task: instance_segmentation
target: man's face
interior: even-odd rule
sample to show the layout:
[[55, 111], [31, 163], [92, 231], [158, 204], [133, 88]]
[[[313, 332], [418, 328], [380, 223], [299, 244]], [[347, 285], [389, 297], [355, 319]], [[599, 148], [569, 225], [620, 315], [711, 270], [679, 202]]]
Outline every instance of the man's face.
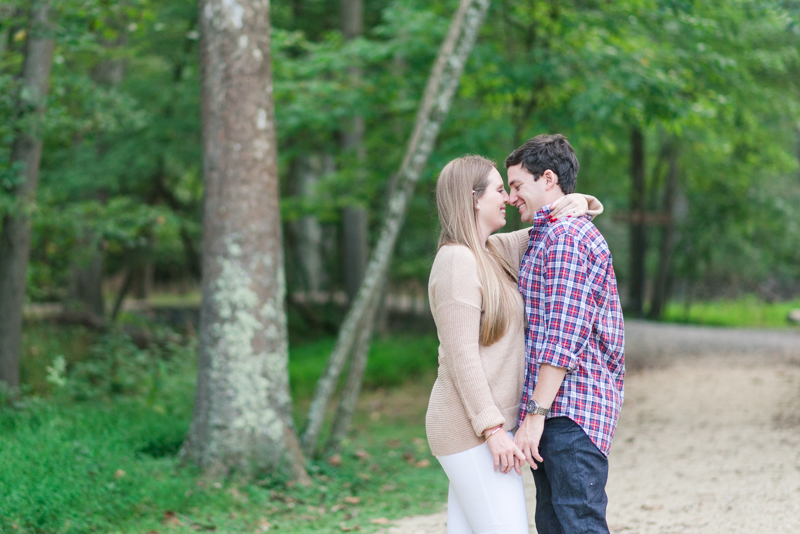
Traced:
[[522, 222], [532, 223], [534, 215], [541, 207], [548, 203], [546, 200], [546, 185], [544, 179], [534, 180], [534, 176], [525, 169], [522, 163], [508, 167], [507, 171], [509, 191], [509, 204], [514, 205], [519, 210]]

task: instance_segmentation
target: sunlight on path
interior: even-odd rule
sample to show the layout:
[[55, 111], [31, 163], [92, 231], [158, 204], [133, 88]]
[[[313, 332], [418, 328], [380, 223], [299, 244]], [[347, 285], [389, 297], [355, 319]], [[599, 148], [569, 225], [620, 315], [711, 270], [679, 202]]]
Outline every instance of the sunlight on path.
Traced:
[[[795, 534], [800, 532], [800, 365], [779, 362], [760, 367], [755, 360], [750, 364], [709, 356], [702, 358], [680, 361], [669, 367], [630, 374], [626, 382], [626, 399], [611, 455], [611, 470], [608, 488], [610, 502], [608, 517], [612, 533], [625, 534], [725, 534], [746, 533]], [[446, 513], [404, 518], [386, 530], [386, 534], [440, 534], [446, 531]], [[535, 532], [532, 514], [536, 495], [529, 472], [526, 477], [531, 532]]]

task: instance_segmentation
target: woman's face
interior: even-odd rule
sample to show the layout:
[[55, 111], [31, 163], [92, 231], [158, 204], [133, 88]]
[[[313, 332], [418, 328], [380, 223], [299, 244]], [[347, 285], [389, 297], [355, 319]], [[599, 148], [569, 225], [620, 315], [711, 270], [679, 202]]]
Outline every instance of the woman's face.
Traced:
[[492, 169], [489, 175], [487, 185], [482, 196], [476, 199], [476, 204], [475, 209], [477, 225], [486, 238], [492, 233], [506, 225], [506, 207], [509, 197], [504, 187], [504, 183], [502, 177], [496, 169]]

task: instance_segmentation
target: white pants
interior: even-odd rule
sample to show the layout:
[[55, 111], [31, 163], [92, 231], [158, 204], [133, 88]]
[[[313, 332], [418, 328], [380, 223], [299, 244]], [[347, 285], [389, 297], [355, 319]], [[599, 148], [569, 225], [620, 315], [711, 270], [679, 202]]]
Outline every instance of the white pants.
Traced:
[[437, 457], [450, 481], [448, 499], [447, 534], [529, 534], [529, 528], [524, 490], [522, 477], [512, 470], [508, 475], [494, 470], [492, 455], [486, 443], [468, 450], [450, 455]]

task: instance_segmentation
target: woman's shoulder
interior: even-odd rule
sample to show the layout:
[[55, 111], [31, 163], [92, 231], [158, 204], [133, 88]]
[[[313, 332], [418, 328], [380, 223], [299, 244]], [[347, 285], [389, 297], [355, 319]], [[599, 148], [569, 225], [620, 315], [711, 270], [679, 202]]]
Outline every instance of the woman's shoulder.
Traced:
[[434, 261], [433, 269], [444, 269], [456, 271], [473, 272], [477, 272], [477, 262], [474, 254], [467, 246], [459, 244], [446, 244], [439, 248]]
[[473, 252], [468, 247], [458, 244], [449, 244], [440, 247], [433, 264], [429, 281], [429, 295], [432, 304], [437, 308], [451, 301], [459, 301], [480, 309], [482, 305], [482, 296], [480, 278], [478, 272], [477, 261]]

